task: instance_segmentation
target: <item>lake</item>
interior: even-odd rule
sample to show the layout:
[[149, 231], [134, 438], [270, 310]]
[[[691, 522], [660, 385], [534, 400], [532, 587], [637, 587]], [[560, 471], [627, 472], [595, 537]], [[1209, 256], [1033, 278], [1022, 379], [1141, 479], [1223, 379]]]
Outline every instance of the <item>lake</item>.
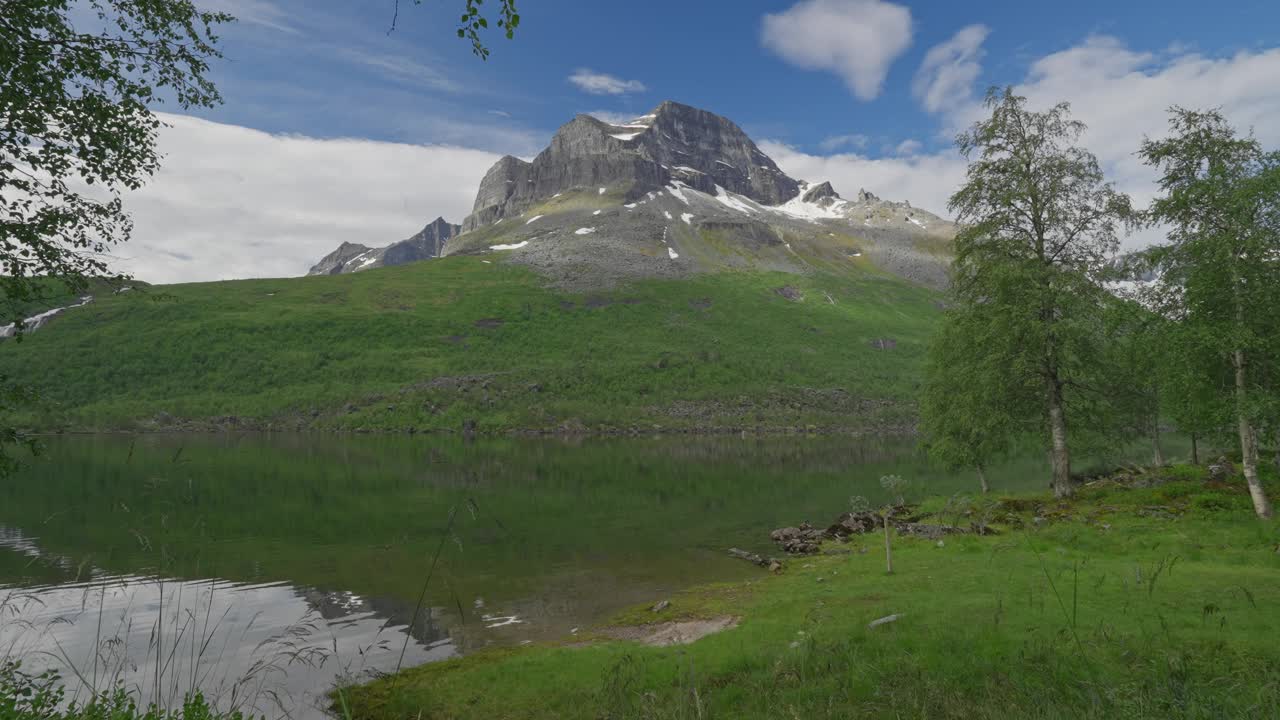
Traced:
[[[978, 480], [970, 473], [949, 474], [929, 467], [906, 439], [826, 437], [460, 440], [448, 436], [247, 435], [66, 436], [46, 440], [46, 453], [0, 486], [0, 659], [20, 657], [27, 669], [60, 669], [72, 694], [120, 681], [148, 701], [172, 704], [197, 687], [223, 707], [240, 707], [273, 717], [322, 717], [327, 692], [338, 678], [358, 679], [491, 646], [563, 639], [629, 605], [655, 602], [690, 584], [758, 576], [764, 571], [725, 554], [733, 546], [770, 554], [769, 530], [805, 520], [824, 525], [848, 507], [850, 495], [881, 499], [880, 477], [895, 473], [909, 479], [916, 493], [974, 492]], [[1037, 455], [988, 472], [995, 491], [1043, 488], [1047, 467]]]

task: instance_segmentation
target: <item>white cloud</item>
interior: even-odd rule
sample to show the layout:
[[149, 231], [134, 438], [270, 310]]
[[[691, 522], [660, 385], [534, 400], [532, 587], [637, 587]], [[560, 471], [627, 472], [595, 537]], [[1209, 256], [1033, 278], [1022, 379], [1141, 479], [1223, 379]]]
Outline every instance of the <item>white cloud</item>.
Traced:
[[635, 92], [643, 92], [646, 88], [641, 82], [634, 80], [626, 80], [610, 75], [593, 71], [587, 68], [576, 69], [568, 78], [570, 82], [586, 93], [598, 95], [620, 95]]
[[115, 249], [117, 267], [143, 280], [163, 283], [234, 278], [297, 276], [344, 241], [380, 246], [409, 237], [437, 215], [458, 223], [470, 210], [480, 180], [498, 154], [449, 146], [426, 146], [347, 139], [330, 140], [279, 135], [177, 115], [161, 115], [172, 127], [162, 130], [158, 146], [166, 155], [159, 174], [143, 189], [126, 196], [126, 205], [136, 219], [132, 241]]
[[870, 142], [871, 138], [862, 134], [848, 134], [827, 137], [819, 143], [819, 147], [823, 150], [829, 152], [844, 148], [864, 149]]
[[411, 85], [449, 92], [460, 92], [463, 88], [440, 71], [434, 68], [400, 55], [389, 55], [350, 48], [339, 48], [337, 54], [353, 62], [378, 71], [391, 79]]
[[1033, 106], [1044, 107], [1061, 100], [1070, 101], [1074, 116], [1090, 125], [1084, 141], [1122, 186], [1146, 199], [1154, 190], [1151, 174], [1134, 154], [1144, 135], [1156, 137], [1167, 133], [1167, 109], [1174, 104], [1194, 108], [1221, 107], [1227, 118], [1243, 132], [1253, 128], [1264, 145], [1273, 148], [1280, 146], [1280, 85], [1280, 47], [1258, 52], [1240, 52], [1227, 57], [1211, 58], [1191, 52], [1160, 57], [1127, 49], [1118, 39], [1093, 36], [1075, 48], [1046, 56], [1033, 64], [1025, 82], [1016, 87], [1016, 91], [1027, 96]]
[[985, 25], [976, 24], [965, 27], [949, 40], [930, 49], [917, 72], [913, 84], [913, 93], [927, 111], [934, 113], [963, 104], [972, 99], [973, 85], [981, 71], [981, 61], [984, 54], [982, 46], [990, 31]]
[[[1032, 109], [1043, 109], [1063, 100], [1071, 103], [1073, 115], [1090, 126], [1081, 143], [1097, 155], [1109, 179], [1143, 206], [1157, 193], [1154, 173], [1134, 155], [1144, 136], [1159, 137], [1167, 132], [1167, 108], [1175, 104], [1195, 108], [1220, 107], [1232, 123], [1244, 133], [1252, 129], [1266, 148], [1280, 148], [1280, 85], [1273, 80], [1280, 75], [1280, 47], [1211, 58], [1179, 47], [1160, 54], [1135, 52], [1115, 38], [1094, 36], [1071, 48], [1045, 56], [1032, 63], [1024, 80], [1013, 89], [1027, 98]], [[858, 154], [810, 155], [773, 141], [760, 144], [787, 173], [812, 181], [831, 180], [838, 191], [849, 196], [861, 186], [887, 199], [904, 200], [943, 215], [948, 197], [964, 180], [966, 164], [952, 149], [922, 155], [903, 152], [916, 149], [905, 142], [892, 150], [907, 156], [872, 159]], [[942, 131], [951, 133], [982, 117], [986, 110], [972, 97], [953, 106], [941, 107]], [[1125, 240], [1126, 247], [1136, 248], [1158, 239], [1159, 231], [1144, 231]]]
[[[1113, 37], [1095, 36], [1072, 48], [1042, 58], [1033, 64], [1025, 81], [1014, 89], [1027, 97], [1032, 106], [1042, 108], [1063, 100], [1070, 102], [1074, 116], [1090, 126], [1082, 143], [1097, 155], [1110, 180], [1145, 206], [1156, 194], [1155, 173], [1134, 154], [1144, 136], [1159, 137], [1167, 134], [1168, 108], [1173, 105], [1195, 108], [1220, 107], [1230, 122], [1243, 132], [1253, 129], [1265, 147], [1280, 148], [1280, 84], [1280, 48], [1252, 52], [1244, 51], [1216, 58], [1177, 48], [1161, 55], [1135, 52]], [[1146, 231], [1126, 240], [1126, 247], [1138, 247], [1159, 239], [1160, 231]], [[970, 110], [969, 119], [981, 110]]]
[[788, 62], [803, 68], [830, 71], [840, 76], [858, 99], [871, 100], [879, 95], [890, 66], [911, 44], [912, 20], [909, 8], [880, 0], [803, 0], [782, 13], [765, 15], [762, 24], [762, 43]]
[[273, 3], [266, 0], [198, 0], [197, 5], [201, 10], [230, 13], [240, 22], [256, 25], [291, 34], [300, 34], [298, 30], [287, 22], [288, 14]]
[[894, 153], [900, 156], [913, 156], [919, 154], [923, 148], [923, 144], [919, 141], [914, 139], [908, 139], [899, 143], [894, 149]]

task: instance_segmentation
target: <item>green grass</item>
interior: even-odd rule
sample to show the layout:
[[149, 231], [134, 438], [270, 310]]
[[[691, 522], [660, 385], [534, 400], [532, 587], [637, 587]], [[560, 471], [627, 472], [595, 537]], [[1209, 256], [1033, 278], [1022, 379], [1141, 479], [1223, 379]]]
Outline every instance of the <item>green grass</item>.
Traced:
[[[739, 616], [741, 625], [682, 647], [658, 648], [623, 642], [578, 640], [480, 653], [414, 669], [338, 695], [356, 718], [1280, 718], [1280, 530], [1253, 518], [1241, 482], [1211, 485], [1196, 471], [1180, 468], [1139, 490], [1099, 482], [1070, 502], [1026, 495], [1000, 503], [932, 499], [924, 505], [946, 523], [990, 515], [1003, 531], [994, 537], [950, 536], [943, 543], [900, 537], [894, 541], [895, 574], [885, 574], [882, 537], [855, 538], [849, 554], [792, 559], [784, 573], [739, 585], [718, 585], [673, 596], [670, 617]], [[640, 608], [623, 614], [617, 621], [634, 623], [654, 613]], [[870, 620], [900, 614], [895, 623], [868, 629]]]
[[[481, 431], [576, 429], [627, 431], [638, 428], [883, 427], [911, 424], [915, 387], [928, 337], [937, 321], [936, 294], [874, 271], [854, 268], [805, 276], [755, 272], [712, 273], [683, 280], [642, 282], [611, 292], [568, 296], [548, 289], [527, 269], [469, 257], [456, 257], [350, 275], [176, 285], [103, 298], [67, 314], [21, 342], [0, 344], [0, 372], [39, 390], [45, 403], [19, 420], [36, 428], [111, 429], [218, 426], [333, 429], [458, 430], [466, 420], [477, 420]], [[803, 302], [790, 302], [775, 291], [787, 284], [806, 294]], [[870, 342], [883, 336], [898, 341], [894, 350], [876, 350]]]
[[6, 319], [0, 319], [0, 325], [8, 324], [11, 317], [29, 317], [53, 308], [66, 306], [75, 302], [84, 294], [102, 297], [110, 295], [122, 286], [141, 288], [147, 284], [134, 281], [123, 283], [107, 279], [90, 279], [84, 291], [72, 292], [64, 282], [40, 277], [34, 281], [34, 298], [19, 302], [7, 297], [0, 301], [0, 307], [6, 315]]
[[186, 697], [179, 707], [168, 709], [154, 705], [146, 706], [140, 705], [135, 696], [121, 687], [102, 691], [85, 700], [67, 697], [58, 674], [48, 671], [37, 674], [24, 672], [20, 664], [7, 661], [0, 661], [0, 718], [7, 720], [245, 720], [241, 712], [222, 712], [211, 706], [201, 694], [195, 693]]

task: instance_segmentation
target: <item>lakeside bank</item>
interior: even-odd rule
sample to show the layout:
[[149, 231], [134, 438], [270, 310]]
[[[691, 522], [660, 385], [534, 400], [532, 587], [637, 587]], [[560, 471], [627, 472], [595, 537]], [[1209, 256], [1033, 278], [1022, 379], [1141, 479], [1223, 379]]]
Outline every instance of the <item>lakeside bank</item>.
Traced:
[[[783, 572], [676, 593], [659, 613], [646, 603], [593, 630], [556, 642], [490, 651], [404, 671], [368, 685], [340, 689], [333, 696], [338, 713], [360, 718], [662, 718], [891, 717], [996, 718], [1106, 717], [1265, 718], [1280, 715], [1280, 653], [1273, 641], [1280, 629], [1280, 529], [1253, 516], [1242, 480], [1211, 481], [1203, 467], [1176, 466], [1093, 481], [1067, 501], [1040, 495], [928, 498], [920, 511], [950, 524], [984, 514], [998, 535], [893, 538], [894, 573], [886, 574], [882, 536], [871, 534], [828, 549], [838, 552], [791, 558]], [[632, 641], [616, 640], [618, 627], [660, 628], [678, 622], [728, 620], [724, 629], [687, 645], [645, 645], [652, 632], [636, 632]], [[1280, 485], [1270, 469], [1267, 484]]]

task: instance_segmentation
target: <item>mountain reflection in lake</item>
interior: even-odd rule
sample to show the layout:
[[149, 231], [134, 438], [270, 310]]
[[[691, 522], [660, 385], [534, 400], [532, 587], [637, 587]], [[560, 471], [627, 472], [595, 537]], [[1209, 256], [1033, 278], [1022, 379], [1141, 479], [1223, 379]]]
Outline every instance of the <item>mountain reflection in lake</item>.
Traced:
[[[438, 609], [424, 611], [407, 646], [404, 642], [411, 609], [344, 591], [324, 591], [281, 582], [257, 584], [104, 574], [93, 568], [77, 568], [93, 579], [50, 585], [0, 588], [0, 658], [17, 658], [34, 667], [52, 667], [62, 670], [70, 699], [84, 699], [87, 690], [122, 685], [144, 701], [175, 707], [189, 690], [197, 687], [220, 708], [238, 708], [257, 716], [324, 717], [325, 693], [338, 679], [357, 680], [395, 669], [403, 649], [405, 665], [444, 659], [458, 654], [452, 637], [435, 622]], [[44, 556], [37, 542], [11, 529], [0, 527], [0, 552], [16, 552], [35, 561], [58, 561]]]
[[[563, 640], [629, 605], [654, 602], [694, 583], [748, 577], [760, 570], [725, 555], [731, 545], [770, 553], [769, 529], [803, 520], [825, 523], [847, 508], [851, 494], [880, 498], [880, 476], [902, 474], [920, 494], [973, 491], [975, 478], [929, 468], [907, 440], [791, 437], [461, 441], [453, 438], [399, 437], [174, 435], [74, 437], [49, 440], [46, 454], [0, 488], [0, 657], [21, 657], [28, 668], [59, 667], [73, 689], [121, 680], [147, 701], [175, 702], [190, 688], [200, 688], [225, 708], [236, 703], [269, 716], [317, 717], [335, 680], [395, 669], [433, 556], [442, 549], [403, 659], [406, 666], [494, 645]], [[988, 472], [996, 490], [1039, 488], [1047, 474], [1039, 456]]]

